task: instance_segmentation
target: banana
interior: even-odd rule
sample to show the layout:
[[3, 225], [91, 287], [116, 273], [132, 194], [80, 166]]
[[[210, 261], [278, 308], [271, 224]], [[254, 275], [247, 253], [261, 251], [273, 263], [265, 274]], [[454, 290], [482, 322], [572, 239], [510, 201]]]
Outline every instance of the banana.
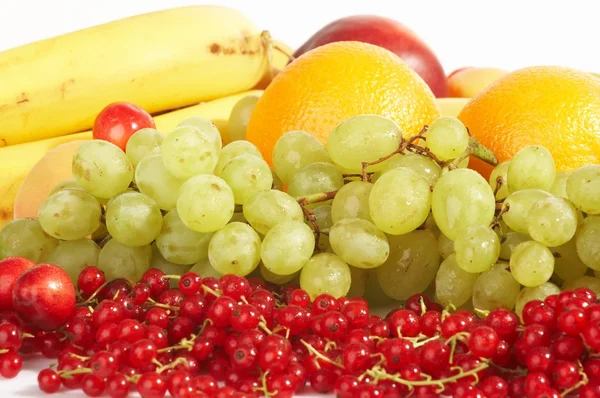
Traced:
[[[88, 140], [92, 138], [91, 131], [68, 135], [39, 141], [0, 148], [0, 209], [0, 229], [14, 217], [19, 217], [19, 214], [13, 214], [17, 193], [22, 201], [38, 202], [46, 197], [50, 188], [36, 185], [25, 190], [20, 189], [24, 181], [33, 167], [50, 151], [62, 144], [79, 140]], [[154, 117], [155, 124], [158, 130], [167, 133], [173, 129], [183, 120], [189, 117], [200, 116], [211, 120], [220, 130], [225, 144], [229, 141], [227, 137], [227, 122], [233, 106], [243, 97], [249, 95], [262, 95], [262, 90], [249, 91], [184, 108]], [[48, 168], [46, 179], [53, 179], [57, 182], [71, 177], [70, 175], [64, 176], [57, 176], [53, 171], [56, 167]], [[70, 164], [71, 158], [53, 158], [55, 162], [61, 161]]]
[[30, 142], [69, 134], [90, 129], [96, 116], [105, 105], [116, 100], [132, 102], [153, 114], [249, 90], [255, 86], [270, 68], [272, 41], [266, 32], [261, 33], [243, 14], [230, 8], [215, 6], [189, 6], [140, 15], [116, 21], [30, 44], [0, 53], [0, 146]]

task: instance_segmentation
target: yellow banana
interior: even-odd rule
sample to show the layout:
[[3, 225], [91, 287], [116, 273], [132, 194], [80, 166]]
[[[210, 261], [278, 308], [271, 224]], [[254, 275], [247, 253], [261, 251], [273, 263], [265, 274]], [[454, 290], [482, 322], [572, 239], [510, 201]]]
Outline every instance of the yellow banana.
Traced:
[[161, 112], [249, 90], [259, 82], [269, 68], [270, 39], [266, 33], [261, 33], [243, 14], [230, 8], [215, 6], [190, 6], [150, 13], [116, 21], [30, 44], [0, 53], [0, 146], [17, 144], [65, 135], [91, 128], [95, 117], [104, 106], [113, 101], [127, 101], [137, 104], [151, 113]]
[[[49, 187], [32, 183], [26, 190], [20, 190], [22, 184], [33, 167], [51, 150], [62, 144], [78, 140], [88, 140], [92, 138], [91, 131], [68, 135], [39, 141], [0, 148], [0, 211], [0, 231], [7, 222], [13, 219], [13, 211], [17, 194], [24, 201], [37, 202], [45, 197], [54, 184], [45, 184], [51, 186]], [[242, 98], [247, 95], [260, 95], [262, 90], [253, 90], [222, 98], [163, 114], [153, 118], [158, 129], [166, 134], [173, 129], [184, 119], [194, 116], [200, 116], [211, 120], [219, 129], [223, 137], [224, 143], [228, 142], [227, 135], [227, 122], [233, 106]], [[52, 170], [65, 170], [56, 166], [57, 161], [70, 163], [71, 159], [59, 156], [53, 158], [54, 167], [47, 167], [46, 181], [53, 180], [57, 182], [71, 177], [70, 176], [58, 175]]]

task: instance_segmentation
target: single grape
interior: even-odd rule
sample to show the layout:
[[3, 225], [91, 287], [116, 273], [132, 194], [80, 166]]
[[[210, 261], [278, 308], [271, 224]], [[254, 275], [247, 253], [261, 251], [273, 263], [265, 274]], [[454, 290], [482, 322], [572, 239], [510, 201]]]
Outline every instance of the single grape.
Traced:
[[437, 247], [437, 240], [431, 232], [422, 230], [417, 230], [403, 235], [389, 236], [390, 253], [386, 261], [380, 266], [375, 269], [377, 279], [381, 288], [386, 295], [397, 300], [405, 300], [413, 294], [422, 293], [434, 280], [440, 264], [440, 257]]
[[505, 200], [503, 204], [504, 213], [502, 218], [511, 229], [524, 234], [528, 234], [527, 220], [527, 216], [532, 206], [538, 201], [551, 196], [548, 192], [537, 189], [524, 189], [510, 194]]
[[229, 141], [244, 140], [246, 137], [246, 132], [250, 117], [260, 97], [256, 95], [249, 95], [240, 99], [233, 107], [229, 116], [227, 129], [228, 133]]
[[588, 268], [581, 260], [577, 252], [576, 243], [576, 239], [571, 239], [570, 241], [560, 246], [554, 247], [549, 247], [555, 259], [554, 273], [561, 279], [564, 281], [568, 281], [582, 276], [587, 272]]
[[575, 236], [576, 247], [579, 257], [583, 263], [594, 270], [600, 270], [600, 216], [588, 216], [579, 226]]
[[533, 287], [541, 285], [549, 280], [554, 270], [554, 258], [551, 251], [543, 245], [534, 241], [526, 241], [516, 246], [510, 259], [510, 267], [514, 278], [521, 284], [528, 287]]
[[100, 225], [100, 220], [102, 215], [101, 207], [96, 198], [84, 191], [79, 189], [65, 189], [55, 193], [47, 198], [40, 207], [38, 213], [38, 219], [43, 229], [50, 235], [58, 239], [67, 240], [75, 240], [87, 237], [97, 230]]
[[100, 247], [94, 241], [84, 238], [83, 239], [68, 241], [61, 241], [49, 254], [43, 261], [46, 263], [54, 264], [59, 266], [68, 273], [72, 281], [76, 286], [79, 275], [84, 268], [88, 266], [96, 266], [98, 263], [98, 258], [100, 251]]
[[334, 223], [345, 218], [360, 218], [368, 221], [372, 221], [369, 212], [369, 195], [373, 186], [371, 183], [360, 181], [353, 181], [340, 188], [332, 202], [331, 216]]
[[159, 235], [162, 227], [162, 214], [156, 203], [149, 197], [141, 193], [135, 192], [127, 192], [114, 197], [108, 204], [106, 210], [106, 224], [109, 232], [114, 239], [125, 245], [134, 247], [148, 245]]
[[367, 283], [364, 295], [364, 297], [372, 308], [397, 308], [401, 306], [401, 302], [393, 299], [386, 294], [383, 290], [379, 283], [376, 273], [377, 269], [376, 268], [367, 270], [368, 272]]
[[463, 270], [473, 273], [480, 273], [487, 270], [495, 264], [498, 259], [500, 251], [500, 240], [495, 232], [488, 225], [472, 225], [460, 232], [454, 244], [454, 248], [456, 253], [456, 261]]
[[209, 136], [215, 147], [218, 153], [222, 148], [222, 138], [220, 133], [218, 129], [214, 123], [208, 119], [196, 116], [185, 119], [179, 123], [177, 127], [181, 127], [190, 126], [195, 127], [199, 129]]
[[577, 208], [586, 213], [591, 214], [600, 214], [600, 165], [594, 165], [590, 164], [579, 168], [571, 173], [567, 180], [566, 187], [566, 191], [568, 198]]
[[360, 268], [374, 268], [379, 266], [385, 262], [389, 255], [390, 251], [390, 247], [386, 235], [374, 225], [368, 221], [356, 218], [341, 219], [331, 227], [329, 235], [330, 243], [335, 253], [341, 257], [347, 264]]
[[[320, 231], [324, 231], [328, 230], [334, 225], [331, 214], [332, 210], [332, 206], [328, 205], [320, 205], [322, 206], [315, 207], [312, 211], [315, 217], [315, 221]], [[324, 251], [328, 248], [330, 244], [328, 235], [324, 234], [320, 234], [319, 238], [319, 242], [315, 242], [319, 250]], [[308, 220], [306, 222], [310, 227], [313, 224]]]
[[315, 238], [312, 229], [302, 221], [285, 221], [276, 225], [268, 231], [263, 240], [261, 251], [261, 258], [266, 268], [273, 273], [280, 275], [289, 275], [299, 271], [312, 256], [315, 246]]
[[430, 158], [423, 156], [409, 153], [404, 155], [396, 155], [384, 162], [384, 166], [381, 172], [382, 175], [395, 168], [400, 167], [406, 167], [411, 169], [419, 175], [430, 185], [434, 186], [441, 174], [441, 167]]
[[448, 239], [443, 233], [439, 235], [437, 245], [437, 249], [442, 258], [444, 259], [448, 258], [451, 254], [455, 252], [454, 245], [454, 241]]
[[288, 186], [288, 194], [295, 198], [302, 197], [317, 193], [335, 191], [341, 188], [344, 184], [344, 180], [341, 172], [331, 163], [317, 162], [319, 163], [313, 163], [303, 168], [295, 173]]
[[[489, 184], [493, 191], [496, 192], [496, 199], [499, 200], [505, 199], [509, 194], [507, 182], [508, 166], [509, 168], [510, 161], [506, 161], [499, 164], [495, 167], [490, 175], [489, 180]], [[501, 179], [501, 184], [498, 189], [498, 179]]]
[[501, 242], [499, 258], [505, 261], [509, 260], [516, 246], [523, 242], [531, 240], [531, 238], [527, 235], [516, 232], [508, 232], [502, 236], [500, 242]]
[[161, 153], [161, 148], [164, 136], [161, 132], [151, 128], [143, 128], [134, 133], [127, 142], [126, 149], [126, 154], [133, 166], [136, 168], [140, 161], [147, 156]]
[[212, 237], [212, 233], [204, 233], [195, 231], [188, 228], [182, 221], [179, 216], [177, 211], [173, 210], [165, 215], [160, 233], [156, 238], [156, 245], [162, 256], [168, 261], [177, 264], [194, 264], [208, 257], [208, 251], [209, 243]]
[[185, 180], [200, 174], [210, 173], [214, 170], [219, 158], [219, 151], [215, 145], [213, 137], [204, 131], [194, 126], [187, 125], [178, 127], [167, 135], [164, 140], [161, 151], [164, 165], [169, 172], [176, 178]]
[[553, 184], [549, 192], [553, 195], [561, 198], [568, 199], [567, 191], [566, 186], [567, 186], [567, 182], [571, 174], [571, 171], [562, 171], [556, 173], [555, 179]]
[[276, 190], [268, 190], [256, 192], [246, 200], [243, 206], [243, 215], [253, 228], [264, 235], [273, 227], [279, 223], [285, 221], [303, 221], [304, 217], [302, 209], [296, 200], [286, 193]]
[[[399, 126], [392, 120], [382, 116], [366, 114], [353, 117], [342, 122], [330, 133], [327, 139], [327, 151], [335, 164], [351, 172], [362, 172], [362, 162], [372, 162], [388, 155], [398, 149], [402, 138], [402, 132]], [[380, 163], [369, 167], [366, 171], [381, 171], [384, 164]]]
[[321, 294], [329, 294], [336, 298], [345, 296], [349, 291], [351, 284], [351, 272], [349, 267], [341, 258], [334, 254], [328, 253], [322, 253], [314, 256], [305, 264], [300, 273], [300, 287], [308, 293], [312, 299]]
[[466, 303], [472, 297], [473, 289], [479, 275], [475, 273], [471, 273], [463, 270], [458, 264], [456, 260], [456, 254], [453, 253], [441, 263], [435, 279], [435, 293], [438, 300], [443, 306], [447, 306], [451, 304], [458, 307]]
[[278, 140], [274, 147], [272, 159], [274, 168], [278, 176], [285, 185], [289, 185], [295, 173], [301, 169], [311, 164], [320, 162], [331, 163], [331, 160], [327, 151], [321, 142], [312, 135], [304, 131], [292, 131], [281, 136]]
[[570, 291], [574, 290], [578, 288], [586, 288], [590, 289], [596, 293], [597, 295], [600, 294], [600, 279], [590, 276], [584, 275], [566, 282], [562, 286], [562, 291]]
[[45, 232], [37, 219], [22, 219], [15, 219], [6, 224], [0, 231], [0, 259], [11, 257], [23, 257], [37, 263], [48, 255], [59, 243], [56, 239], [49, 235]]
[[227, 225], [215, 233], [210, 241], [208, 252], [209, 261], [219, 274], [232, 274], [245, 276], [251, 273], [259, 264], [261, 257], [261, 240], [257, 232], [250, 226], [244, 223], [234, 222]]
[[[192, 264], [177, 264], [170, 262], [164, 258], [158, 249], [155, 242], [152, 245], [152, 256], [150, 266], [150, 268], [158, 269], [162, 271], [167, 275], [178, 275], [180, 276], [189, 271], [190, 271]], [[178, 288], [178, 279], [171, 279], [170, 284], [171, 288]]]
[[548, 191], [552, 186], [554, 182], [556, 173], [555, 163], [551, 154], [546, 148], [536, 145], [531, 145], [523, 148], [514, 155], [509, 164], [507, 175], [508, 189], [510, 193], [525, 189], [540, 189]]
[[520, 292], [521, 287], [511, 274], [509, 264], [505, 263], [499, 263], [494, 265], [489, 269], [480, 274], [473, 287], [473, 294], [472, 301], [473, 307], [479, 310], [491, 311], [497, 308], [513, 309], [515, 305]]
[[218, 176], [222, 178], [231, 188], [233, 192], [236, 204], [244, 204], [248, 198], [257, 192], [271, 189], [273, 181], [271, 171], [267, 163], [262, 159], [249, 154], [243, 154], [234, 158], [226, 164]]
[[522, 312], [523, 308], [527, 302], [535, 300], [539, 300], [543, 301], [547, 297], [551, 295], [559, 294], [561, 290], [557, 286], [550, 282], [547, 282], [535, 287], [526, 287], [521, 290], [517, 299], [515, 306], [515, 313], [522, 318]]
[[429, 184], [413, 170], [405, 167], [398, 167], [382, 175], [375, 183], [369, 195], [369, 205], [370, 215], [375, 225], [386, 233], [396, 235], [404, 234], [414, 230], [424, 223], [429, 215], [431, 207], [431, 192]]
[[218, 162], [213, 172], [217, 175], [221, 173], [226, 164], [234, 158], [240, 155], [245, 154], [249, 154], [264, 159], [259, 149], [253, 144], [247, 141], [241, 140], [232, 142], [223, 147], [219, 155]]
[[261, 276], [265, 281], [279, 285], [283, 285], [288, 283], [292, 281], [295, 277], [299, 275], [300, 271], [295, 272], [289, 275], [279, 275], [272, 272], [261, 262], [258, 267]]
[[152, 249], [150, 245], [134, 247], [127, 246], [119, 242], [115, 239], [110, 239], [101, 250], [98, 259], [98, 266], [104, 273], [107, 280], [119, 278], [124, 278], [133, 283], [138, 282], [144, 273], [149, 269], [152, 255]]
[[495, 208], [495, 199], [492, 191], [487, 181], [476, 172], [470, 169], [454, 169], [443, 175], [438, 181], [434, 188], [431, 201], [433, 216], [442, 233], [452, 240], [456, 239], [460, 231], [471, 225], [489, 225], [494, 216]]
[[228, 223], [233, 214], [235, 206], [234, 196], [232, 191], [225, 181], [218, 177], [213, 175], [198, 175], [190, 179], [183, 184], [181, 188], [181, 192], [177, 202], [177, 210], [180, 218], [187, 227], [198, 232], [213, 232], [218, 230]]
[[526, 218], [529, 235], [535, 240], [547, 246], [559, 246], [566, 243], [574, 236], [578, 226], [577, 213], [576, 209], [571, 203], [564, 199], [552, 196], [549, 196], [538, 201], [530, 208]]
[[455, 159], [461, 156], [466, 150], [469, 144], [469, 136], [466, 128], [461, 121], [454, 117], [444, 116], [433, 121], [430, 125], [425, 136], [427, 140], [426, 145], [433, 153], [438, 158], [443, 161]]
[[365, 293], [367, 285], [368, 280], [369, 270], [355, 267], [349, 266], [351, 275], [351, 283], [350, 288], [346, 296], [350, 298], [357, 297], [363, 297]]
[[133, 177], [133, 166], [125, 153], [117, 146], [107, 141], [101, 140], [93, 140], [82, 143], [73, 156], [72, 167], [73, 176], [79, 186], [94, 196], [107, 199], [127, 189], [131, 182]]
[[193, 272], [204, 278], [205, 277], [212, 277], [219, 278], [223, 275], [219, 273], [212, 267], [208, 258], [204, 259], [206, 260], [202, 260], [192, 266], [189, 272]]
[[74, 178], [70, 179], [69, 179], [61, 181], [60, 183], [53, 187], [53, 188], [49, 193], [48, 197], [49, 196], [61, 190], [66, 189], [78, 189], [83, 190], [77, 183]]
[[180, 192], [181, 187], [184, 181], [177, 178], [170, 173], [164, 165], [161, 154], [152, 154], [142, 159], [136, 167], [135, 176], [136, 184], [140, 192], [154, 200], [160, 209], [169, 211], [174, 209]]

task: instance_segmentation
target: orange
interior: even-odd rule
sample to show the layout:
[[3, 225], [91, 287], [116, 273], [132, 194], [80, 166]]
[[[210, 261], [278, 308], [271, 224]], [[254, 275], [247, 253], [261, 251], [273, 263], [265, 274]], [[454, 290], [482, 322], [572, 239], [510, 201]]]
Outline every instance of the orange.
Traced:
[[434, 95], [424, 81], [397, 56], [388, 50], [370, 44], [355, 42], [335, 42], [317, 48], [301, 56], [279, 73], [261, 96], [252, 114], [247, 130], [246, 138], [260, 149], [266, 161], [271, 163], [273, 147], [281, 135], [294, 130], [304, 130], [312, 134], [325, 144], [329, 133], [341, 122], [351, 117], [362, 114], [377, 114], [391, 118], [399, 124], [405, 136], [416, 135], [424, 125], [439, 117]]
[[[458, 117], [478, 140], [493, 151], [500, 161], [508, 160], [523, 147], [529, 145], [542, 145], [552, 153], [558, 171], [568, 171], [589, 163], [600, 163], [600, 80], [587, 73], [567, 68], [551, 66], [545, 67], [538, 66], [521, 69], [508, 74], [493, 83], [477, 95], [463, 108]], [[493, 167], [473, 158], [469, 165], [487, 178]]]

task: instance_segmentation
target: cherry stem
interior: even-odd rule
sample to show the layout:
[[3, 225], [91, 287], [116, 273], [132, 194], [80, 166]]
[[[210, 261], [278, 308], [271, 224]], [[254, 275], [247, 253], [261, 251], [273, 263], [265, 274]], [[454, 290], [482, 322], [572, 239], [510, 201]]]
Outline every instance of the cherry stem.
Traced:
[[300, 341], [307, 349], [307, 350], [317, 358], [322, 360], [333, 365], [342, 369], [344, 369], [344, 367], [338, 363], [325, 356], [304, 340], [300, 340]]

